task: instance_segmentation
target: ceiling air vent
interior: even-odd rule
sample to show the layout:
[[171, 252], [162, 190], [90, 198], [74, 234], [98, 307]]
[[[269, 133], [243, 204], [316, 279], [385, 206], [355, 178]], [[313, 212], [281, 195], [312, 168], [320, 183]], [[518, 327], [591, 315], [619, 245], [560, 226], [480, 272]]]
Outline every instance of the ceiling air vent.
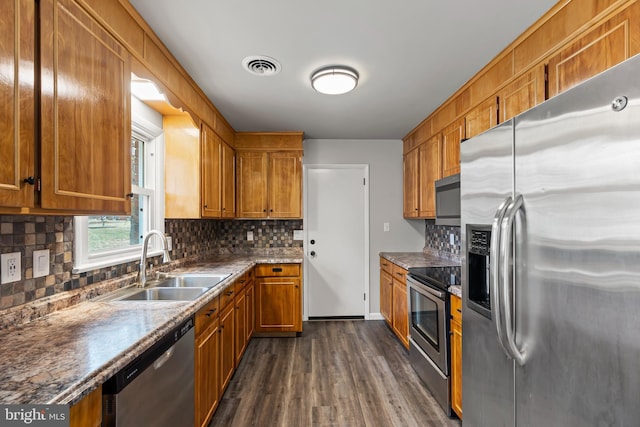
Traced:
[[255, 75], [262, 76], [271, 76], [276, 74], [280, 72], [281, 66], [279, 62], [273, 58], [265, 56], [249, 56], [244, 58], [242, 62], [245, 69], [249, 72]]

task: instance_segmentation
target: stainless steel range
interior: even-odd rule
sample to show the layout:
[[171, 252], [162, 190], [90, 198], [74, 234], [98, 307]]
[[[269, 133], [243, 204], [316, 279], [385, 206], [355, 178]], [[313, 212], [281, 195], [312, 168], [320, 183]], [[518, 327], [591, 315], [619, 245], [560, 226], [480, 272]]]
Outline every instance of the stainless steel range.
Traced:
[[447, 415], [451, 416], [450, 379], [449, 322], [450, 311], [449, 306], [448, 289], [450, 285], [460, 285], [460, 266], [447, 266], [445, 267], [429, 267], [409, 268], [407, 277], [409, 317], [409, 357], [414, 370], [426, 385]]

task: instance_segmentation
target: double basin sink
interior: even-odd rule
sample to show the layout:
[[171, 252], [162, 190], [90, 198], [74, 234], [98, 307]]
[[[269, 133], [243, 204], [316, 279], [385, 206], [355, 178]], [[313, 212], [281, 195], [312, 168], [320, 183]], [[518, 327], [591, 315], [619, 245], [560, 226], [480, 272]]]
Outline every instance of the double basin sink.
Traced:
[[132, 287], [116, 291], [98, 299], [95, 301], [191, 301], [196, 299], [208, 290], [227, 278], [231, 274], [170, 274], [158, 273], [158, 279], [147, 282], [145, 288]]

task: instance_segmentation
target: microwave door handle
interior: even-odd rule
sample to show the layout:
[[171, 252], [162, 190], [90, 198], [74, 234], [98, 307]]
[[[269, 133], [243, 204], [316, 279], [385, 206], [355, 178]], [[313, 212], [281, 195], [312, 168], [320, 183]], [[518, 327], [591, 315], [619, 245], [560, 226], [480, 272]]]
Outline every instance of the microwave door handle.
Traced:
[[524, 366], [525, 362], [525, 355], [523, 351], [518, 348], [515, 338], [514, 321], [514, 301], [511, 297], [514, 287], [514, 280], [511, 268], [511, 263], [513, 255], [514, 220], [518, 212], [523, 207], [523, 199], [522, 195], [517, 195], [508, 208], [501, 225], [501, 232], [502, 240], [500, 243], [500, 254], [503, 264], [500, 266], [502, 271], [501, 290], [501, 302], [504, 312], [504, 324], [507, 350], [510, 355], [520, 366]]
[[497, 209], [492, 225], [490, 248], [489, 266], [490, 274], [490, 294], [491, 316], [498, 339], [500, 345], [506, 355], [511, 357], [507, 347], [504, 326], [504, 317], [501, 305], [500, 292], [500, 267], [502, 263], [500, 257], [501, 227], [506, 211], [513, 199], [509, 195]]

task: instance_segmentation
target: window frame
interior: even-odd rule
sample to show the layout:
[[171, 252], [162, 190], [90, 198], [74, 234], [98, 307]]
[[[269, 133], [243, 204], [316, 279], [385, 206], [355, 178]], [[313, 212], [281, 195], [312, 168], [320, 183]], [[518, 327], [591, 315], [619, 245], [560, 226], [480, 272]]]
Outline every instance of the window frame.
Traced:
[[[149, 227], [145, 232], [155, 229], [164, 233], [165, 229], [164, 222], [164, 140], [163, 129], [144, 117], [144, 112], [140, 112], [139, 108], [146, 108], [158, 114], [132, 96], [132, 137], [144, 140], [144, 179], [145, 187], [132, 186], [132, 193], [148, 197], [148, 203], [151, 209], [146, 218]], [[128, 247], [90, 254], [88, 244], [88, 218], [93, 215], [74, 217], [74, 264], [73, 273], [79, 273], [134, 261], [140, 259], [143, 244], [132, 245]], [[152, 238], [149, 242], [148, 256], [154, 256], [162, 254], [162, 247], [160, 239]], [[142, 104], [137, 109], [135, 104]]]

